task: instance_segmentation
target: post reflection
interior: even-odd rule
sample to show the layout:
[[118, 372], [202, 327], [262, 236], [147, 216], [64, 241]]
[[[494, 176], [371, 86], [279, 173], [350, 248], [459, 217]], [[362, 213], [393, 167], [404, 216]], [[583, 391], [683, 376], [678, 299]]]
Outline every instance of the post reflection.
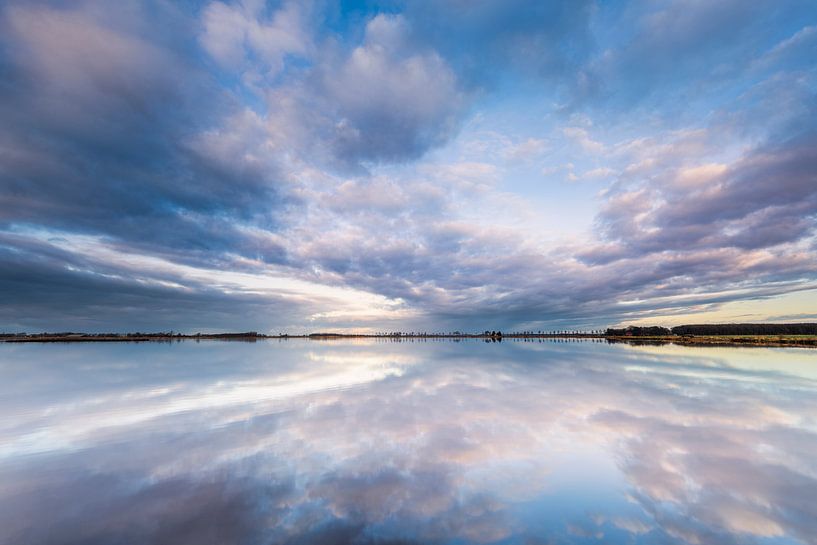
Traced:
[[657, 543], [817, 543], [817, 356], [808, 350], [656, 347], [638, 347], [591, 343], [304, 343], [227, 344], [212, 342], [152, 345], [0, 346], [2, 385], [0, 437], [0, 543], [175, 543]]

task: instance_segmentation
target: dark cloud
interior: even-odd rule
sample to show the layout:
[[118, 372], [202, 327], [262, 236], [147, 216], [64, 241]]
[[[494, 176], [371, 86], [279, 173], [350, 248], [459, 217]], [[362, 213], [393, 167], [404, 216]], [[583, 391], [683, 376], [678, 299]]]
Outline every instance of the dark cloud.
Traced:
[[652, 179], [647, 183], [625, 188], [611, 197], [598, 219], [605, 235], [612, 244], [585, 253], [588, 262], [602, 262], [654, 253], [738, 248], [748, 250], [773, 247], [785, 243], [794, 243], [809, 237], [814, 230], [817, 211], [817, 181], [815, 177], [817, 136], [810, 132], [781, 143], [770, 143], [753, 151], [729, 167], [675, 172], [675, 181], [669, 173], [670, 179]]
[[406, 161], [418, 157], [449, 140], [458, 130], [466, 105], [466, 98], [456, 73], [433, 48], [414, 45], [410, 39], [410, 23], [401, 15], [378, 14], [367, 21], [360, 41], [345, 45], [326, 42], [321, 53], [315, 56], [309, 69], [292, 75], [281, 84], [261, 90], [265, 98], [269, 118], [276, 131], [282, 131], [285, 136], [282, 146], [293, 146], [296, 153], [310, 156], [310, 160], [340, 171], [360, 171], [361, 165]]
[[25, 237], [1, 237], [0, 243], [0, 294], [4, 303], [0, 308], [0, 323], [4, 331], [160, 331], [177, 330], [184, 326], [184, 332], [236, 330], [257, 330], [259, 326], [270, 329], [290, 324], [289, 317], [294, 313], [310, 312], [308, 302], [295, 299], [254, 294], [229, 294], [204, 282], [181, 278], [175, 274], [130, 269], [80, 256], [72, 252], [60, 249], [58, 240], [53, 244], [33, 242]]
[[[35, 225], [108, 235], [157, 252], [176, 252], [183, 260], [188, 254], [205, 262], [227, 251], [248, 252], [236, 222], [274, 225], [274, 209], [281, 205], [273, 176], [254, 159], [220, 156], [200, 142], [201, 135], [218, 123], [230, 107], [207, 75], [186, 55], [184, 36], [177, 36], [180, 15], [170, 8], [149, 14], [132, 4], [124, 14], [112, 13], [89, 4], [69, 7], [13, 3], [3, 7], [4, 63], [10, 79], [2, 88], [0, 144], [4, 166], [0, 179], [3, 189], [0, 217], [3, 222]], [[281, 261], [281, 248], [258, 248], [262, 260]]]
[[353, 50], [343, 64], [323, 75], [323, 86], [328, 92], [329, 108], [337, 110], [333, 145], [340, 156], [355, 160], [397, 160], [418, 157], [427, 150], [447, 140], [456, 127], [463, 98], [457, 87], [456, 76], [444, 61], [432, 50], [417, 52], [407, 47], [407, 23], [399, 16], [378, 15], [368, 23], [363, 44]]

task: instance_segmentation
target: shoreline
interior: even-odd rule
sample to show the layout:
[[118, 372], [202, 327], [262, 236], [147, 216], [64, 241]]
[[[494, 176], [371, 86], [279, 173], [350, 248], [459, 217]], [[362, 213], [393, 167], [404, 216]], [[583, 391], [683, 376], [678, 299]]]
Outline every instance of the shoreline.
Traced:
[[663, 336], [616, 336], [601, 334], [510, 334], [502, 335], [468, 334], [335, 334], [270, 335], [239, 333], [185, 335], [181, 334], [126, 334], [116, 335], [98, 334], [45, 334], [11, 335], [0, 337], [0, 342], [9, 343], [75, 343], [98, 342], [166, 342], [196, 340], [246, 342], [298, 339], [325, 341], [355, 339], [382, 339], [395, 341], [410, 340], [448, 339], [452, 340], [469, 339], [482, 340], [488, 342], [500, 342], [504, 340], [555, 340], [559, 339], [572, 340], [605, 340], [609, 343], [618, 343], [634, 345], [663, 345], [672, 344], [686, 346], [788, 347], [817, 348], [817, 335], [723, 335], [679, 336], [675, 335]]
[[308, 334], [292, 334], [276, 335], [224, 333], [222, 334], [123, 334], [119, 335], [99, 334], [37, 334], [0, 336], [0, 342], [15, 343], [44, 342], [136, 342], [192, 340], [246, 341], [302, 339], [313, 340], [374, 339], [400, 340], [405, 339], [484, 339], [488, 340], [548, 338], [602, 339], [606, 336], [599, 334], [516, 334], [497, 335], [475, 334], [334, 334], [330, 333]]
[[701, 347], [706, 346], [741, 347], [784, 347], [817, 348], [817, 335], [703, 335], [699, 336], [645, 336], [641, 337], [629, 336], [604, 336], [607, 341], [613, 343], [622, 343], [634, 345], [661, 345], [672, 344], [683, 346]]

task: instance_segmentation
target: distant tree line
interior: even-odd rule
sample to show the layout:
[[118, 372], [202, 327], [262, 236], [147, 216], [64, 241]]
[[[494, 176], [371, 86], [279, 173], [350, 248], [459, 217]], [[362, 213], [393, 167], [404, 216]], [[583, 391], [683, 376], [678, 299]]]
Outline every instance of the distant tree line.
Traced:
[[672, 332], [677, 335], [813, 335], [817, 334], [817, 323], [764, 324], [760, 324], [745, 323], [743, 324], [722, 324], [700, 325], [685, 325], [672, 328]]
[[784, 324], [762, 323], [744, 323], [742, 324], [701, 324], [676, 326], [671, 328], [656, 326], [629, 326], [625, 328], [609, 328], [605, 331], [607, 336], [640, 336], [697, 335], [701, 336], [714, 335], [817, 335], [817, 323], [796, 323]]

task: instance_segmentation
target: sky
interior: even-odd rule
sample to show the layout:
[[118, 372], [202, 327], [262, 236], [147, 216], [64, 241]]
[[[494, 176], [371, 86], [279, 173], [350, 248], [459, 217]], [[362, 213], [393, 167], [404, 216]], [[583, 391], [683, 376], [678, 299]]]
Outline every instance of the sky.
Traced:
[[123, 0], [119, 2], [0, 0], [0, 331], [221, 331], [298, 332], [596, 328], [617, 324], [817, 320], [817, 4], [812, 0], [463, 1], [300, 2]]

